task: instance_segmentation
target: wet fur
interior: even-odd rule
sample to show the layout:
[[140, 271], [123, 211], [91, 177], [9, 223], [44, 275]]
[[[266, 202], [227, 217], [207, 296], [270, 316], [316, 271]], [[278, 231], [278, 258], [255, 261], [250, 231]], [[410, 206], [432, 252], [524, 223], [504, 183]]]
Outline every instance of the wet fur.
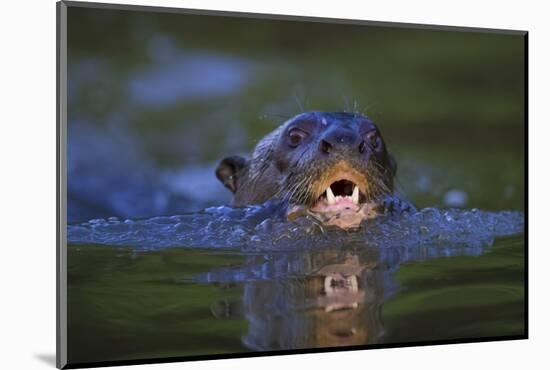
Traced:
[[382, 196], [393, 193], [393, 180], [396, 170], [396, 164], [392, 157], [387, 153], [384, 145], [384, 161], [380, 162], [374, 157], [366, 161], [350, 156], [341, 155], [328, 158], [316, 158], [314, 150], [310, 150], [310, 145], [317, 145], [318, 141], [295, 148], [294, 160], [289, 161], [285, 158], [286, 152], [280, 148], [281, 135], [286, 133], [286, 129], [292, 119], [267, 135], [258, 143], [253, 152], [251, 158], [241, 163], [233, 175], [234, 185], [233, 189], [227, 185], [221, 173], [221, 164], [216, 173], [219, 179], [234, 193], [233, 205], [240, 206], [263, 203], [273, 198], [277, 198], [293, 204], [300, 204], [312, 206], [323, 190], [318, 187], [323, 181], [324, 176], [340, 162], [344, 161], [356, 171], [363, 174], [365, 183], [369, 185], [362, 189], [368, 201], [373, 201]]

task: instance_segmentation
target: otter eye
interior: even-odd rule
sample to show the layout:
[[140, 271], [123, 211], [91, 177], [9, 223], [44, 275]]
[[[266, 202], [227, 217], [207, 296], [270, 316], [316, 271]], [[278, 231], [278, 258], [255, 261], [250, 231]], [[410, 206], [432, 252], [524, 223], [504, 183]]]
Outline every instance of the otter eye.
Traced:
[[305, 138], [307, 138], [308, 134], [304, 131], [296, 128], [293, 128], [288, 132], [289, 144], [292, 147], [296, 147], [300, 145]]
[[381, 138], [376, 131], [371, 131], [371, 132], [367, 134], [366, 139], [367, 143], [374, 151], [378, 151], [382, 149], [382, 140]]

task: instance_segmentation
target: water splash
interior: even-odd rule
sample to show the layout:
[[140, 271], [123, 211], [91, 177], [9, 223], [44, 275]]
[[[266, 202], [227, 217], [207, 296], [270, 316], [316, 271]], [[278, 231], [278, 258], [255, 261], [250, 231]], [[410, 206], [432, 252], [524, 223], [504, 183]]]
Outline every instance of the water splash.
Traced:
[[[492, 244], [496, 237], [518, 234], [524, 231], [524, 213], [515, 211], [490, 212], [474, 209], [470, 210], [426, 208], [416, 213], [391, 216], [381, 216], [363, 223], [359, 229], [351, 231], [325, 227], [306, 217], [296, 222], [285, 221], [280, 205], [269, 203], [265, 205], [236, 208], [224, 206], [208, 208], [201, 212], [136, 220], [113, 218], [91, 220], [87, 222], [68, 226], [68, 242], [75, 244], [95, 243], [116, 246], [127, 246], [143, 250], [153, 250], [171, 247], [219, 249], [236, 249], [246, 251], [279, 250], [301, 250], [313, 248], [332, 247], [342, 244], [383, 248], [389, 247], [452, 246], [456, 251], [460, 248], [479, 248]], [[430, 253], [453, 254], [452, 250], [432, 248]]]

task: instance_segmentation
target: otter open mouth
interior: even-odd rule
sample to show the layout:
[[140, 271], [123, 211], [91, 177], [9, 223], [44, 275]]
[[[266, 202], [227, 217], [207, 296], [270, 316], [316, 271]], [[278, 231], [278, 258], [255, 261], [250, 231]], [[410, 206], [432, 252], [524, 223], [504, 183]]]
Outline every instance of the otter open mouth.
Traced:
[[321, 213], [332, 213], [349, 211], [354, 212], [358, 211], [362, 204], [366, 202], [366, 196], [360, 189], [359, 185], [350, 180], [345, 179], [341, 179], [331, 183], [326, 189], [318, 198], [311, 211]]
[[305, 214], [313, 217], [326, 225], [333, 225], [345, 229], [357, 227], [365, 220], [376, 217], [378, 213], [376, 209], [376, 205], [367, 195], [370, 186], [366, 174], [362, 173], [345, 162], [340, 162], [325, 171], [312, 185], [314, 202], [310, 204], [294, 204], [286, 210], [288, 220], [294, 220]]

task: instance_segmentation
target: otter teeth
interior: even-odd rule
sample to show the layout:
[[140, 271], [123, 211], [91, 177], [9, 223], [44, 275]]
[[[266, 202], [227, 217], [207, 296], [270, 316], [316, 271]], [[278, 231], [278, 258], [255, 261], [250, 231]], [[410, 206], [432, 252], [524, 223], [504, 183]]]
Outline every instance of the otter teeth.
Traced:
[[326, 189], [326, 191], [327, 201], [329, 205], [332, 205], [336, 203], [336, 199], [334, 194], [330, 186]]
[[357, 186], [354, 186], [353, 192], [352, 195], [352, 200], [354, 204], [359, 204], [359, 190]]
[[[335, 196], [330, 186], [326, 188], [326, 194], [327, 204], [332, 205], [336, 204], [337, 200], [344, 197], [339, 196]], [[351, 198], [352, 202], [357, 205], [359, 204], [359, 190], [357, 185], [355, 185], [352, 193]], [[350, 196], [347, 196], [343, 198], [347, 198]]]

